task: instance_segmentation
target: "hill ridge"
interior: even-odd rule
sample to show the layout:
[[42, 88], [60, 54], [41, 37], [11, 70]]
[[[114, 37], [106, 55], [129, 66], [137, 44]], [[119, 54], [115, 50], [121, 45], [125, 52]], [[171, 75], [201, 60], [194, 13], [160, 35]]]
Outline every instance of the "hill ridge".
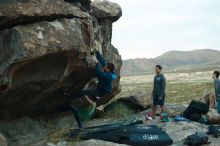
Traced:
[[121, 71], [122, 75], [132, 75], [143, 74], [148, 72], [152, 72], [154, 71], [154, 67], [156, 64], [160, 64], [168, 71], [179, 70], [184, 69], [203, 68], [213, 66], [218, 66], [220, 63], [220, 51], [213, 49], [194, 49], [196, 50], [188, 51], [179, 51], [175, 50], [169, 51], [157, 57], [153, 58], [140, 58], [123, 60], [123, 65]]

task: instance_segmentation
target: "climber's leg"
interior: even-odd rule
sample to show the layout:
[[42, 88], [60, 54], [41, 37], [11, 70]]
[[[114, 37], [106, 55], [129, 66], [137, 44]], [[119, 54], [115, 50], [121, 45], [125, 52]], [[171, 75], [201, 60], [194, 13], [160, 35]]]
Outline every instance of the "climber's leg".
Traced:
[[72, 113], [73, 113], [76, 120], [79, 128], [82, 128], [82, 123], [80, 119], [80, 114], [78, 109], [74, 106], [70, 104], [69, 108]]

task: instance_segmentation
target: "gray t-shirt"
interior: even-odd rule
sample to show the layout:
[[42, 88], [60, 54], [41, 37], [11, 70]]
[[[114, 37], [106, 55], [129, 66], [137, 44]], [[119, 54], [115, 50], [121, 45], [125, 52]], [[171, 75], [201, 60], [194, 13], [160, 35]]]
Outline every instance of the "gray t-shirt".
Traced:
[[166, 80], [166, 79], [163, 74], [158, 74], [160, 75], [155, 75], [154, 80], [154, 85], [153, 92], [154, 96], [160, 96], [164, 97], [165, 95]]

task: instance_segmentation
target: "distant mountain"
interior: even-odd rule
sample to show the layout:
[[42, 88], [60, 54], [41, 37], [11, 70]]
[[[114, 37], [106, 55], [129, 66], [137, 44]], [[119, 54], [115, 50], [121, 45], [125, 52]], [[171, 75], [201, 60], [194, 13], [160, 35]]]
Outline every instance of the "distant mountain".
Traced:
[[162, 65], [166, 71], [172, 71], [186, 69], [191, 69], [207, 67], [214, 66], [219, 66], [220, 64], [220, 51], [208, 49], [203, 49], [203, 50], [183, 51], [170, 51], [158, 57], [150, 59], [146, 58], [142, 58], [123, 60], [123, 63], [121, 73], [123, 75], [133, 75], [151, 73], [154, 71], [154, 67], [157, 63], [158, 64]]

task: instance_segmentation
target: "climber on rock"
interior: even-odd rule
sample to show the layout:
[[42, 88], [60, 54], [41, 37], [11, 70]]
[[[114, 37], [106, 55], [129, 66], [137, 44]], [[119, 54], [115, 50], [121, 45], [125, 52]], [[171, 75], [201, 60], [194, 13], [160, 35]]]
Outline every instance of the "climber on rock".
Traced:
[[[98, 85], [96, 89], [94, 90], [88, 90], [74, 91], [71, 89], [66, 90], [68, 91], [64, 91], [64, 95], [66, 96], [70, 96], [71, 97], [69, 102], [66, 103], [59, 109], [71, 111], [74, 115], [80, 129], [81, 127], [82, 129], [82, 123], [80, 119], [80, 114], [79, 110], [76, 106], [71, 103], [71, 100], [74, 100], [80, 97], [82, 97], [86, 98], [86, 99], [90, 105], [91, 106], [96, 106], [95, 102], [93, 101], [97, 101], [100, 98], [112, 92], [112, 81], [116, 79], [116, 75], [114, 71], [115, 66], [111, 63], [106, 63], [105, 59], [104, 59], [98, 51], [95, 51], [91, 53], [92, 59], [95, 64], [95, 73], [98, 79]], [[67, 77], [71, 74], [74, 69], [74, 68], [70, 62], [67, 66], [62, 76], [58, 82], [53, 86], [45, 91], [45, 93], [54, 91], [55, 90], [63, 85], [63, 83]], [[78, 61], [73, 64], [78, 65]]]
[[96, 77], [98, 78], [98, 85], [96, 89], [94, 90], [83, 90], [79, 92], [69, 91], [71, 92], [70, 95], [72, 99], [76, 97], [81, 97], [85, 95], [86, 95], [91, 98], [92, 98], [93, 101], [97, 101], [97, 100], [105, 95], [110, 94], [112, 91], [112, 81], [116, 79], [117, 77], [114, 71], [115, 65], [111, 63], [106, 63], [105, 59], [104, 59], [98, 51], [95, 51], [91, 53], [93, 61], [94, 61], [96, 65], [95, 68]]
[[[112, 81], [116, 79], [117, 78], [115, 73], [114, 70], [115, 67], [114, 64], [110, 63], [106, 63], [105, 59], [104, 59], [98, 51], [95, 51], [91, 53], [92, 57], [92, 59], [95, 63], [96, 64], [95, 68], [95, 72], [98, 79], [98, 85], [96, 89], [94, 90], [82, 90], [78, 92], [70, 91], [70, 96], [72, 101], [78, 97], [86, 97], [87, 100], [90, 104], [91, 105], [95, 106], [94, 101], [96, 101], [103, 97], [104, 96], [112, 92]], [[79, 109], [74, 106], [75, 105], [70, 104], [69, 107], [69, 109], [74, 115], [80, 128], [82, 128], [82, 123], [80, 120], [80, 114]], [[91, 98], [92, 100], [89, 99]]]
[[[72, 98], [77, 97], [81, 97], [85, 95], [89, 96], [90, 97], [95, 101], [98, 99], [95, 97], [101, 97], [112, 92], [112, 81], [116, 79], [117, 77], [114, 71], [115, 66], [111, 63], [106, 63], [106, 61], [97, 50], [91, 53], [91, 54], [93, 62], [96, 64], [95, 69], [96, 76], [98, 79], [98, 85], [96, 89], [94, 90], [88, 90], [74, 91], [71, 89], [69, 89], [66, 91], [64, 93], [65, 96], [71, 96]], [[63, 86], [63, 84], [66, 78], [73, 72], [74, 68], [74, 66], [72, 65], [79, 66], [77, 65], [81, 63], [76, 61], [70, 61], [67, 66], [63, 74], [58, 82], [43, 92], [46, 93], [50, 93], [54, 91]]]

